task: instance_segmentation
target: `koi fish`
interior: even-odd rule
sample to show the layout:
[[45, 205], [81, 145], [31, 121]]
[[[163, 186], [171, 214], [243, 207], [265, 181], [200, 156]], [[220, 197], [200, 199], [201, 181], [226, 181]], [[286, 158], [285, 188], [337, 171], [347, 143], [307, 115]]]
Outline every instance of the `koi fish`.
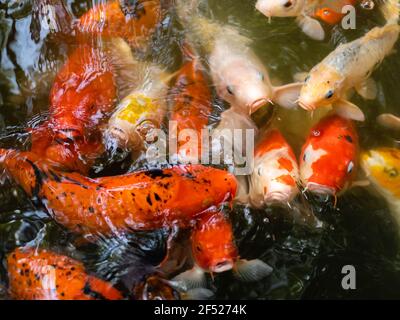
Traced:
[[249, 179], [250, 181], [249, 185], [250, 187], [249, 198], [252, 205], [257, 208], [276, 203], [281, 204], [288, 204], [298, 193], [297, 181], [299, 180], [299, 170], [296, 157], [292, 149], [283, 136], [278, 130], [274, 129], [266, 134], [260, 141], [255, 150], [255, 163], [253, 172]]
[[120, 148], [124, 150], [135, 151], [143, 149], [145, 142], [151, 140], [150, 135], [160, 128], [162, 124], [167, 111], [167, 106], [166, 97], [168, 93], [167, 76], [163, 70], [154, 64], [142, 62], [135, 59], [128, 44], [123, 39], [114, 39], [113, 44], [114, 48], [112, 52], [115, 53], [119, 50], [118, 55], [113, 59], [122, 61], [121, 65], [119, 69], [129, 66], [129, 71], [125, 70], [123, 79], [129, 84], [130, 92], [126, 97], [124, 97], [109, 120], [105, 133], [105, 143], [108, 150], [112, 151]]
[[256, 4], [256, 9], [269, 18], [274, 17], [296, 17], [296, 20], [303, 32], [313, 39], [321, 41], [325, 38], [325, 32], [321, 24], [315, 19], [318, 19], [332, 25], [339, 23], [345, 15], [342, 12], [342, 8], [347, 5], [355, 5], [357, 1], [355, 0], [341, 0], [337, 1], [323, 0], [258, 0]]
[[33, 153], [4, 150], [0, 150], [2, 158], [2, 165], [6, 171], [25, 191], [29, 195], [41, 201], [54, 220], [70, 230], [78, 233], [107, 235], [134, 230], [152, 230], [177, 224], [182, 227], [189, 227], [193, 220], [200, 214], [231, 199], [236, 193], [236, 181], [234, 176], [224, 171], [199, 165], [176, 166], [168, 169], [143, 171], [119, 176], [91, 179], [76, 173], [64, 173], [52, 168]]
[[358, 93], [364, 98], [374, 100], [377, 94], [377, 90], [375, 82], [370, 77], [371, 74], [387, 55], [391, 54], [393, 47], [399, 38], [400, 26], [397, 24], [399, 15], [399, 5], [397, 0], [388, 0], [383, 6], [382, 10], [383, 14], [387, 21], [386, 25], [382, 27], [375, 27], [364, 36], [351, 42], [345, 44], [341, 44], [322, 61], [313, 68], [307, 77], [300, 94], [299, 105], [306, 110], [311, 111], [323, 106], [332, 105], [335, 111], [340, 115], [358, 121], [364, 121], [365, 117], [359, 107], [350, 102], [346, 99], [346, 95], [350, 89], [355, 88]]
[[151, 275], [144, 281], [135, 286], [133, 291], [136, 299], [141, 300], [178, 300], [181, 298], [178, 292], [174, 290], [171, 286], [169, 286], [167, 281], [155, 275]]
[[268, 73], [263, 64], [250, 47], [251, 41], [232, 26], [224, 25], [214, 22], [198, 14], [198, 0], [191, 1], [177, 0], [177, 14], [188, 33], [188, 38], [192, 41], [191, 45], [196, 48], [205, 56], [209, 65], [210, 73], [218, 95], [233, 106], [240, 109], [249, 114], [253, 113], [259, 109], [273, 102], [287, 108], [295, 108], [301, 85], [297, 83], [279, 87], [274, 87], [271, 83]]
[[114, 82], [113, 70], [110, 61], [102, 50], [83, 44], [74, 51], [58, 74], [53, 85], [50, 95], [49, 119], [38, 128], [31, 129], [32, 137], [32, 151], [60, 165], [64, 168], [86, 173], [93, 163], [95, 159], [103, 150], [99, 126], [108, 118], [108, 114], [113, 110], [116, 97], [116, 88]]
[[304, 186], [308, 190], [315, 193], [335, 196], [352, 182], [356, 172], [358, 153], [358, 135], [355, 127], [352, 121], [335, 115], [322, 119], [317, 125], [312, 128], [307, 140], [302, 149], [300, 160], [300, 176]]
[[261, 260], [245, 260], [239, 258], [237, 248], [234, 242], [233, 232], [231, 224], [221, 212], [211, 212], [203, 215], [199, 218], [191, 236], [192, 248], [192, 253], [195, 264], [193, 268], [178, 275], [172, 279], [172, 283], [175, 283], [182, 287], [187, 289], [202, 288], [206, 287], [206, 273], [218, 273], [233, 270], [235, 277], [244, 281], [257, 281], [271, 274], [272, 268]]
[[372, 184], [379, 193], [386, 199], [397, 222], [400, 226], [400, 150], [393, 148], [379, 148], [371, 150], [362, 153], [361, 158], [361, 165]]
[[191, 52], [186, 54], [187, 60], [179, 71], [171, 90], [171, 97], [173, 100], [172, 114], [170, 119], [177, 122], [177, 131], [178, 135], [185, 135], [187, 129], [192, 130], [188, 133], [197, 132], [196, 140], [189, 134], [181, 140], [178, 140], [178, 148], [177, 152], [179, 160], [190, 161], [198, 161], [202, 153], [201, 145], [202, 129], [207, 126], [212, 111], [211, 98], [211, 93], [203, 72], [202, 67], [196, 57]]
[[47, 250], [36, 250], [32, 248], [18, 248], [7, 257], [7, 263], [9, 282], [9, 290], [10, 294], [14, 299], [21, 300], [96, 300], [100, 299], [115, 300], [119, 300], [123, 299], [122, 294], [109, 283], [93, 276], [87, 273], [83, 264], [66, 256], [61, 255]]
[[134, 1], [125, 0], [121, 1], [108, 1], [95, 6], [80, 18], [76, 25], [77, 32], [81, 37], [90, 36], [100, 36], [108, 38], [114, 38], [119, 37], [124, 39], [131, 46], [140, 48], [149, 38], [154, 32], [162, 17], [162, 8], [159, 0], [140, 0]]

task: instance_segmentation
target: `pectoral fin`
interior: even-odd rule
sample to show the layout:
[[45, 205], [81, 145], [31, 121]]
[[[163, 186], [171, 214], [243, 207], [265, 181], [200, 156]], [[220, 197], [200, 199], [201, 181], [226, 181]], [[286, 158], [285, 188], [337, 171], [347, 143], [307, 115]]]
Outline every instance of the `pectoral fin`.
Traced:
[[400, 130], [400, 117], [398, 117], [392, 114], [382, 114], [377, 118], [377, 122], [382, 126], [392, 130]]
[[170, 281], [170, 285], [177, 289], [185, 292], [191, 289], [202, 288], [206, 286], [207, 284], [206, 277], [204, 271], [200, 268], [196, 266], [195, 267], [180, 274], [175, 277]]
[[274, 88], [274, 97], [273, 102], [285, 108], [289, 109], [293, 109], [297, 107], [297, 100], [298, 100], [303, 83], [292, 83], [294, 84], [290, 84]]
[[365, 117], [364, 114], [360, 108], [354, 104], [346, 100], [337, 100], [333, 105], [335, 113], [342, 117], [350, 119], [357, 121], [365, 121]]
[[271, 274], [273, 270], [269, 265], [262, 261], [258, 259], [250, 260], [240, 259], [236, 264], [234, 270], [234, 274], [236, 278], [242, 281], [249, 282], [254, 282], [262, 279]]
[[308, 16], [303, 16], [305, 17], [302, 17], [297, 20], [299, 25], [303, 32], [311, 38], [315, 40], [320, 41], [324, 40], [325, 36], [325, 32], [322, 26], [319, 21]]
[[355, 89], [356, 89], [357, 93], [365, 99], [368, 100], [373, 100], [376, 98], [377, 94], [377, 87], [376, 83], [372, 78], [368, 78], [368, 79], [359, 84]]
[[214, 296], [214, 292], [211, 291], [211, 290], [203, 288], [198, 288], [194, 289], [191, 289], [186, 292], [182, 293], [181, 294], [182, 299], [185, 300], [208, 300], [213, 298]]

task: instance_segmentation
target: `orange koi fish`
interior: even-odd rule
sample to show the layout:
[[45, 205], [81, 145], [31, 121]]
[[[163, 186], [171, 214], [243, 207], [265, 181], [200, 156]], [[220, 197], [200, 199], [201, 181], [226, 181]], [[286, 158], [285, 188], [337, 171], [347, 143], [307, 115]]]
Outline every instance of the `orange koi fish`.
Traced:
[[354, 178], [356, 171], [359, 146], [358, 143], [358, 135], [355, 127], [352, 121], [335, 115], [322, 119], [316, 126], [312, 128], [308, 138], [302, 149], [300, 164], [300, 171], [301, 179], [306, 189], [316, 193], [332, 195], [334, 196], [348, 186]]
[[240, 259], [238, 253], [234, 240], [232, 225], [222, 213], [218, 212], [210, 212], [203, 215], [199, 218], [191, 236], [192, 248], [192, 253], [195, 265], [192, 269], [184, 272], [172, 279], [172, 283], [175, 283], [186, 290], [197, 288], [204, 288], [206, 285], [206, 280], [205, 273], [220, 273], [233, 269], [235, 276], [239, 279], [245, 281], [255, 281], [263, 278], [267, 276], [272, 272], [272, 268], [261, 260], [249, 260]]
[[224, 171], [200, 165], [176, 166], [168, 169], [143, 171], [119, 176], [91, 179], [76, 173], [63, 173], [50, 167], [33, 153], [1, 150], [4, 168], [25, 191], [29, 195], [41, 200], [53, 218], [59, 223], [71, 230], [79, 233], [108, 234], [133, 230], [152, 230], [176, 224], [182, 227], [190, 227], [192, 221], [201, 213], [221, 204], [235, 196], [237, 184], [234, 176]]
[[98, 155], [103, 151], [102, 138], [99, 126], [107, 119], [109, 114], [114, 108], [116, 96], [116, 89], [111, 65], [105, 53], [99, 49], [86, 45], [82, 45], [75, 50], [57, 76], [50, 94], [50, 118], [40, 127], [32, 130], [32, 151], [55, 163], [59, 164], [64, 168], [86, 173]]
[[326, 23], [331, 25], [335, 25], [341, 22], [343, 20], [342, 19], [347, 15], [342, 13], [342, 8], [348, 5], [356, 6], [354, 5], [356, 5], [358, 1], [356, 0], [343, 0], [339, 1], [327, 1], [324, 3], [327, 7], [322, 7], [316, 10], [315, 14], [314, 12], [314, 17], [318, 18]]
[[190, 135], [184, 137], [186, 138], [178, 142], [178, 155], [184, 159], [198, 161], [201, 156], [201, 130], [207, 126], [212, 109], [211, 102], [211, 94], [201, 66], [199, 62], [192, 54], [189, 54], [189, 60], [182, 67], [178, 73], [175, 82], [171, 91], [174, 102], [171, 120], [177, 122], [177, 130], [178, 134], [184, 135], [186, 129], [194, 130], [197, 134], [197, 141], [192, 141]]
[[21, 300], [96, 300], [100, 299], [115, 300], [123, 299], [121, 293], [110, 284], [87, 273], [83, 264], [66, 256], [60, 255], [50, 251], [44, 250], [35, 250], [31, 248], [18, 248], [8, 256], [7, 262], [9, 281], [9, 290], [10, 294], [14, 299]]
[[100, 4], [94, 7], [82, 16], [78, 22], [76, 27], [78, 34], [84, 37], [88, 35], [101, 36], [111, 38], [121, 37], [132, 46], [138, 47], [144, 43], [154, 31], [162, 16], [162, 8], [159, 0], [145, 0], [129, 1], [125, 0], [123, 1], [109, 1]]
[[281, 133], [277, 130], [273, 129], [264, 136], [255, 149], [255, 166], [252, 174], [250, 180], [249, 198], [252, 205], [258, 208], [275, 203], [286, 204], [293, 200], [299, 191], [297, 186], [297, 182], [299, 178], [299, 170], [296, 158], [294, 152]]

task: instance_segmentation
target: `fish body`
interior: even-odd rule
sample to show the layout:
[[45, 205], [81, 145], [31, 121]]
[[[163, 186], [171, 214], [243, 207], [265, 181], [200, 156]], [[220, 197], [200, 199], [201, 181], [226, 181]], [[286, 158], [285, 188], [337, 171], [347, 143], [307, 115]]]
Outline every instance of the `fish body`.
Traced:
[[50, 167], [33, 153], [2, 150], [3, 160], [3, 166], [8, 174], [23, 188], [28, 195], [40, 200], [47, 209], [50, 215], [59, 223], [69, 229], [78, 233], [98, 235], [102, 234], [106, 235], [135, 230], [151, 230], [174, 225], [189, 227], [194, 219], [202, 213], [231, 199], [236, 193], [236, 182], [235, 177], [224, 171], [199, 165], [176, 166], [169, 169], [144, 171], [118, 176], [91, 179], [77, 173], [64, 173]]
[[9, 255], [7, 259], [7, 265], [9, 281], [9, 290], [10, 294], [14, 299], [21, 300], [96, 300], [100, 299], [115, 300], [123, 299], [122, 294], [109, 283], [88, 274], [85, 269], [82, 263], [65, 256], [46, 250], [36, 250], [32, 248], [18, 248]]
[[163, 70], [155, 64], [139, 61], [133, 57], [131, 50], [126, 42], [121, 39], [114, 39], [111, 44], [112, 48], [111, 51], [114, 57], [115, 64], [121, 64], [117, 68], [117, 73], [125, 82], [123, 90], [129, 89], [128, 95], [123, 98], [112, 115], [105, 131], [105, 142], [107, 149], [112, 150], [119, 148], [131, 151], [136, 151], [142, 149], [146, 140], [152, 140], [147, 136], [155, 129], [160, 129], [167, 111], [167, 105], [166, 98], [168, 91], [168, 86], [165, 80], [167, 76]]
[[355, 88], [358, 93], [366, 99], [375, 99], [377, 92], [376, 85], [370, 77], [372, 73], [383, 60], [388, 55], [392, 52], [393, 48], [399, 37], [400, 27], [397, 23], [398, 16], [398, 4], [394, 5], [396, 9], [393, 10], [390, 3], [397, 0], [389, 0], [383, 12], [388, 22], [384, 27], [375, 27], [363, 36], [353, 41], [340, 45], [310, 71], [300, 92], [299, 105], [306, 110], [312, 111], [322, 106], [332, 105], [338, 114], [356, 120], [363, 121], [364, 117], [363, 113], [357, 106], [346, 100], [346, 95], [350, 89]]
[[240, 259], [234, 240], [232, 225], [222, 212], [216, 211], [211, 211], [201, 216], [197, 221], [191, 235], [192, 253], [195, 267], [180, 274], [173, 278], [171, 283], [186, 291], [197, 288], [205, 288], [207, 283], [205, 275], [207, 273], [213, 274], [225, 272], [231, 270], [238, 279], [245, 281], [257, 281], [267, 276], [272, 272], [272, 268], [264, 262], [258, 259], [250, 260]]
[[60, 165], [61, 167], [86, 173], [98, 155], [102, 152], [101, 133], [99, 127], [107, 119], [114, 107], [116, 96], [116, 88], [114, 83], [113, 68], [106, 54], [100, 49], [87, 45], [81, 45], [69, 57], [67, 61], [58, 74], [53, 85], [50, 95], [49, 119], [40, 127], [31, 129], [32, 135], [32, 151]]
[[274, 17], [296, 17], [298, 22], [304, 33], [316, 40], [323, 40], [325, 37], [325, 32], [318, 20], [322, 21], [328, 24], [333, 25], [338, 24], [344, 17], [346, 15], [342, 13], [342, 8], [348, 5], [354, 5], [358, 2], [355, 0], [341, 0], [337, 1], [323, 0], [258, 0], [256, 4], [256, 9], [269, 18]]
[[346, 189], [355, 177], [358, 160], [358, 135], [355, 127], [352, 121], [335, 115], [322, 119], [317, 125], [313, 127], [302, 149], [300, 160], [300, 177], [305, 188], [311, 192], [335, 196], [341, 191]]
[[400, 150], [393, 148], [379, 148], [371, 150], [362, 153], [361, 158], [361, 165], [364, 171], [375, 188], [387, 201], [390, 207], [394, 217], [399, 225], [400, 227]]
[[77, 34], [84, 38], [88, 36], [101, 36], [105, 38], [122, 38], [134, 47], [140, 47], [147, 42], [149, 38], [155, 30], [162, 17], [162, 8], [159, 0], [150, 0], [128, 1], [109, 1], [96, 5], [81, 17], [76, 25]]
[[297, 185], [299, 178], [299, 169], [295, 155], [292, 149], [283, 136], [278, 130], [274, 129], [267, 132], [258, 144], [255, 150], [255, 163], [253, 172], [249, 179], [249, 185], [250, 189], [249, 196], [250, 201], [253, 206], [258, 208], [276, 203], [281, 204], [288, 204], [299, 192]]
[[[172, 106], [172, 114], [170, 119], [177, 122], [177, 133], [182, 135], [186, 138], [178, 141], [178, 158], [182, 160], [195, 161], [199, 161], [202, 153], [201, 144], [202, 131], [208, 124], [212, 109], [211, 98], [211, 93], [202, 68], [198, 60], [194, 56], [184, 63], [179, 71], [171, 90]], [[191, 135], [185, 135], [185, 130], [190, 130], [190, 134], [194, 132], [197, 134], [196, 139], [193, 139]]]
[[301, 85], [295, 84], [279, 87], [273, 87], [266, 69], [263, 64], [251, 48], [251, 40], [244, 36], [234, 27], [220, 24], [204, 17], [198, 13], [198, 0], [192, 1], [178, 0], [177, 5], [178, 14], [188, 33], [188, 38], [193, 46], [199, 50], [206, 58], [209, 65], [210, 74], [219, 96], [236, 108], [250, 114], [273, 102], [288, 108], [293, 108], [297, 99]]

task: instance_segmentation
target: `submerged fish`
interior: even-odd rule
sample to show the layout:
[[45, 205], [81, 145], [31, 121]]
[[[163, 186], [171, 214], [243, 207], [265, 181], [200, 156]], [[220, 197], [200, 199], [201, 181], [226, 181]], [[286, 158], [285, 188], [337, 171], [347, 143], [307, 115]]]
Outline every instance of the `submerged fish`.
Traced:
[[96, 300], [100, 299], [115, 300], [123, 299], [122, 294], [109, 283], [93, 276], [89, 275], [86, 271], [84, 265], [80, 262], [59, 254], [45, 250], [37, 250], [33, 248], [18, 248], [9, 255], [7, 259], [7, 264], [9, 283], [9, 290], [10, 294], [14, 299], [21, 300]]
[[165, 279], [163, 279], [156, 275], [151, 275], [144, 281], [135, 286], [133, 290], [134, 295], [135, 299], [140, 300], [177, 300], [181, 298], [180, 294], [171, 287]]
[[376, 189], [387, 201], [390, 207], [396, 222], [400, 225], [400, 150], [393, 148], [379, 148], [371, 150], [362, 153], [361, 158], [361, 166]]
[[385, 26], [374, 28], [362, 37], [353, 41], [339, 46], [322, 61], [313, 68], [307, 77], [300, 94], [299, 105], [306, 110], [311, 111], [323, 106], [332, 105], [335, 111], [340, 115], [354, 120], [363, 121], [365, 118], [363, 113], [357, 106], [346, 100], [346, 95], [350, 89], [355, 88], [358, 93], [366, 99], [375, 99], [377, 92], [376, 83], [370, 78], [371, 74], [384, 58], [392, 52], [393, 48], [399, 37], [400, 27], [398, 24], [399, 10], [399, 5], [397, 0], [388, 0], [383, 6], [383, 13], [388, 22]]
[[202, 16], [198, 12], [199, 0], [190, 1], [178, 0], [177, 5], [178, 14], [187, 31], [191, 44], [204, 54], [207, 60], [213, 82], [219, 96], [236, 108], [250, 114], [273, 102], [288, 108], [296, 107], [296, 102], [301, 87], [300, 83], [273, 88], [267, 71], [262, 63], [250, 47], [251, 40], [247, 38], [232, 26], [224, 25], [214, 22]]
[[86, 174], [96, 158], [103, 150], [101, 139], [100, 125], [108, 119], [109, 113], [113, 110], [116, 97], [116, 88], [114, 82], [113, 68], [109, 59], [103, 50], [87, 45], [81, 45], [70, 55], [67, 61], [56, 77], [50, 95], [49, 119], [37, 128], [31, 129], [32, 137], [32, 151], [57, 164], [64, 168], [81, 172]]
[[340, 22], [346, 14], [342, 14], [342, 8], [347, 5], [355, 5], [358, 0], [340, 0], [336, 1], [328, 0], [258, 0], [255, 8], [269, 18], [274, 17], [296, 17], [299, 25], [304, 33], [316, 40], [323, 40], [325, 37], [325, 32], [321, 24], [315, 19], [319, 19], [329, 24], [336, 24]]
[[[167, 111], [167, 104], [166, 99], [168, 91], [168, 86], [166, 82], [167, 76], [163, 70], [156, 65], [136, 60], [133, 56], [131, 50], [125, 41], [121, 39], [114, 39], [112, 42], [112, 52], [114, 56], [115, 65], [119, 64], [116, 71], [125, 83], [125, 87], [129, 87], [129, 94], [122, 99], [109, 121], [104, 134], [107, 149], [112, 151], [118, 148], [130, 151], [137, 151], [143, 149], [145, 141], [152, 142], [153, 137], [149, 136], [155, 133], [155, 129], [160, 129]], [[126, 67], [128, 70], [121, 70]]]
[[140, 47], [147, 42], [149, 38], [155, 30], [157, 25], [161, 21], [162, 15], [162, 8], [159, 0], [139, 0], [133, 1], [123, 0], [121, 1], [106, 1], [95, 6], [82, 16], [76, 24], [76, 31], [82, 36], [99, 36], [113, 38], [118, 37], [122, 38], [134, 47]]
[[358, 135], [355, 127], [352, 121], [335, 115], [322, 119], [317, 125], [313, 127], [302, 149], [300, 160], [300, 174], [302, 182], [306, 189], [315, 193], [335, 196], [341, 191], [350, 185], [355, 176], [358, 160]]
[[60, 224], [73, 231], [80, 233], [98, 235], [107, 235], [138, 230], [153, 230], [167, 226], [178, 225], [182, 227], [189, 227], [193, 220], [202, 213], [231, 199], [236, 193], [237, 184], [234, 176], [224, 171], [199, 165], [176, 166], [168, 169], [143, 171], [119, 176], [91, 179], [76, 173], [64, 173], [50, 167], [33, 153], [7, 150], [2, 149], [0, 153], [2, 158], [2, 166], [6, 171], [25, 191], [28, 195], [40, 200], [47, 209], [50, 215]]
[[205, 273], [219, 273], [232, 270], [237, 278], [246, 281], [257, 281], [267, 276], [272, 272], [272, 268], [261, 260], [249, 260], [240, 259], [238, 255], [238, 251], [234, 241], [232, 226], [225, 216], [220, 212], [211, 212], [203, 215], [199, 218], [191, 236], [193, 258], [195, 265], [192, 269], [184, 272], [172, 279], [172, 281], [188, 290], [196, 288], [202, 288], [206, 287], [206, 280]]
[[[180, 70], [179, 70], [171, 90], [172, 106], [172, 114], [170, 119], [177, 122], [177, 133], [183, 136], [178, 142], [178, 158], [182, 161], [190, 161], [197, 162], [201, 157], [202, 152], [201, 145], [202, 129], [207, 127], [212, 110], [211, 98], [211, 93], [201, 65], [197, 58], [190, 52], [186, 54], [186, 61]], [[196, 140], [191, 134], [196, 133]]]
[[255, 150], [255, 161], [254, 170], [249, 179], [249, 198], [252, 205], [257, 208], [276, 203], [281, 204], [288, 204], [299, 192], [297, 185], [299, 178], [299, 169], [295, 155], [292, 149], [283, 136], [278, 130], [274, 129], [267, 132], [258, 144]]

